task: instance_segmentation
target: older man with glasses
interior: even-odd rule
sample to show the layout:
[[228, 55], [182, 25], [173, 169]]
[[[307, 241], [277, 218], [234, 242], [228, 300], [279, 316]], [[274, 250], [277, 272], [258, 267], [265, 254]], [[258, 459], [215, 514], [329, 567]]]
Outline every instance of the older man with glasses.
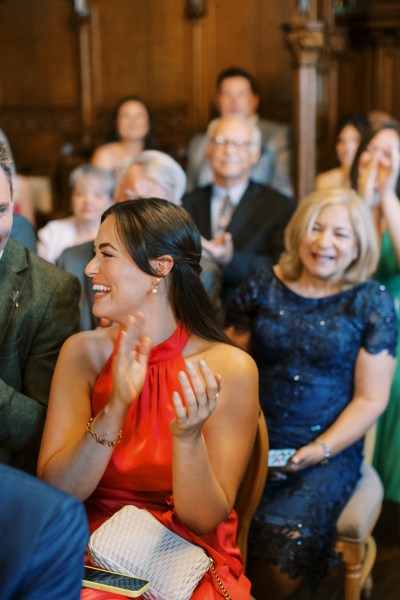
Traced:
[[183, 205], [192, 216], [202, 235], [203, 253], [220, 265], [223, 272], [223, 303], [238, 285], [260, 265], [273, 264], [283, 249], [283, 237], [284, 229], [294, 209], [294, 201], [271, 187], [251, 181], [251, 169], [258, 161], [260, 153], [261, 132], [253, 119], [237, 116], [230, 116], [211, 121], [207, 131], [207, 157], [212, 169], [213, 183], [196, 189], [183, 197]]
[[[239, 116], [251, 118], [259, 126], [261, 133], [261, 151], [257, 160], [252, 169], [252, 179], [256, 182], [269, 185], [286, 195], [293, 196], [293, 190], [291, 175], [291, 148], [289, 127], [284, 124], [262, 118], [257, 114], [260, 102], [256, 82], [250, 73], [239, 67], [229, 67], [218, 74], [216, 82], [216, 90], [215, 107], [220, 117]], [[206, 153], [207, 138], [205, 133], [194, 134], [189, 143], [187, 154], [187, 191], [191, 191], [197, 186], [202, 186], [211, 182], [212, 178], [211, 168]]]

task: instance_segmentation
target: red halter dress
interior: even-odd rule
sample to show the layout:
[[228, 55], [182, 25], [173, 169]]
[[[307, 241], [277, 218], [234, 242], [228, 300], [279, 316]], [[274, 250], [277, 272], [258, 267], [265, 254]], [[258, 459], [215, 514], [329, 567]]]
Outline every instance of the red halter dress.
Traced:
[[[171, 337], [152, 349], [146, 378], [141, 394], [131, 408], [124, 423], [121, 443], [116, 446], [104, 474], [92, 496], [86, 501], [86, 505], [91, 531], [96, 529], [124, 505], [131, 504], [148, 510], [168, 528], [189, 541], [204, 548], [209, 556], [214, 558], [219, 576], [233, 599], [238, 600], [250, 600], [250, 583], [244, 574], [239, 550], [236, 544], [237, 518], [235, 511], [210, 534], [197, 536], [180, 523], [175, 512], [172, 491], [172, 437], [169, 426], [174, 417], [172, 392], [179, 389], [178, 372], [187, 370], [181, 353], [189, 338], [189, 332], [180, 324]], [[111, 369], [115, 349], [95, 384], [92, 395], [92, 407], [94, 416], [105, 406], [111, 393], [112, 383]], [[195, 600], [213, 600], [221, 598], [221, 591], [209, 570], [202, 578], [192, 596]], [[85, 588], [82, 593], [82, 600], [104, 600], [110, 598], [121, 600], [122, 596]]]

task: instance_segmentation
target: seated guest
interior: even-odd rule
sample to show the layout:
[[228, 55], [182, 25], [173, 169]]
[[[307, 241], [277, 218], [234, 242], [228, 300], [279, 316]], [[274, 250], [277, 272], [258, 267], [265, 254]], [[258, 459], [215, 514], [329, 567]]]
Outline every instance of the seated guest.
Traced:
[[[185, 189], [186, 181], [185, 173], [179, 164], [167, 154], [154, 150], [146, 150], [128, 162], [120, 172], [115, 190], [114, 198], [116, 202], [143, 197], [160, 197], [179, 205]], [[80, 306], [82, 330], [93, 329], [99, 325], [99, 319], [92, 313], [93, 301], [93, 295], [91, 278], [86, 276], [84, 271], [86, 266], [93, 256], [93, 241], [67, 249], [63, 252], [57, 262], [58, 266], [77, 276], [81, 284], [81, 295]], [[220, 289], [220, 275], [219, 268], [206, 258], [202, 258], [201, 264], [203, 269], [201, 280], [213, 303], [217, 302]]]
[[114, 118], [116, 131], [114, 140], [98, 147], [95, 151], [91, 159], [91, 163], [95, 166], [105, 169], [111, 172], [116, 176], [119, 169], [123, 167], [125, 162], [141, 153], [144, 150], [152, 147], [152, 141], [151, 122], [149, 110], [145, 103], [136, 96], [128, 96], [119, 100], [115, 109], [115, 113]]
[[79, 284], [77, 280], [30, 252], [16, 241], [9, 239], [13, 220], [12, 199], [12, 173], [9, 159], [4, 148], [0, 147], [0, 289], [2, 299], [0, 313], [0, 461], [31, 472], [35, 472], [38, 453], [52, 376], [59, 351], [65, 339], [78, 330], [79, 320]]
[[80, 595], [85, 549], [88, 539], [88, 525], [83, 505], [74, 498], [65, 494], [29, 475], [6, 465], [0, 464], [0, 503], [1, 507], [0, 518], [1, 541], [0, 548], [0, 587], [2, 600], [14, 600], [18, 598], [26, 600], [78, 600]]
[[338, 122], [336, 133], [336, 143], [335, 148], [338, 165], [331, 169], [320, 173], [316, 177], [315, 184], [316, 190], [325, 189], [329, 187], [351, 187], [350, 174], [351, 166], [362, 138], [368, 127], [368, 123], [367, 118], [360, 115], [345, 117]]
[[283, 248], [283, 235], [284, 229], [293, 211], [295, 202], [272, 188], [251, 181], [251, 168], [257, 163], [260, 152], [260, 131], [253, 120], [236, 116], [217, 119], [210, 124], [207, 133], [207, 155], [212, 169], [214, 184], [199, 188], [183, 196], [183, 205], [188, 211], [201, 232], [203, 251], [207, 257], [223, 267], [223, 296], [228, 296], [258, 265], [271, 264], [278, 258]]
[[186, 183], [186, 176], [182, 168], [172, 157], [165, 153], [157, 150], [145, 150], [133, 158], [126, 162], [124, 166], [118, 174], [114, 198], [115, 203], [130, 199], [135, 199], [141, 197], [159, 197], [179, 205], [185, 191]]
[[[400, 333], [400, 129], [398, 123], [391, 121], [379, 125], [378, 129], [369, 131], [362, 141], [352, 168], [353, 183], [373, 211], [380, 243], [381, 253], [375, 279], [385, 285], [395, 299], [397, 318], [397, 328]], [[399, 463], [400, 443], [400, 364], [398, 360], [387, 409], [380, 418], [377, 427], [373, 463], [380, 475], [384, 488], [385, 498], [400, 505], [400, 467]], [[400, 346], [400, 335], [398, 341], [398, 353]]]
[[[259, 97], [253, 77], [246, 70], [236, 67], [232, 67], [225, 70], [218, 75], [216, 83], [217, 101], [218, 112], [220, 117], [239, 116], [253, 119], [259, 127], [261, 132], [261, 146], [259, 158], [252, 167], [252, 172], [251, 176], [254, 181], [271, 186], [286, 195], [293, 195], [293, 189], [291, 181], [291, 157], [288, 126], [260, 118], [257, 114], [259, 103]], [[212, 182], [213, 172], [207, 158], [207, 137], [205, 133], [196, 135], [189, 141], [187, 171], [189, 191], [199, 186], [203, 186]]]
[[351, 189], [334, 188], [312, 193], [301, 202], [286, 230], [285, 250], [275, 268], [259, 272], [241, 286], [227, 311], [227, 319], [233, 339], [239, 333], [243, 345], [247, 331], [249, 352], [255, 358], [260, 374], [260, 399], [268, 425], [271, 449], [291, 448], [295, 451], [285, 468], [272, 470], [252, 525], [249, 546], [249, 576], [254, 586], [254, 597], [277, 599], [288, 597], [304, 579], [314, 586], [323, 574], [333, 549], [337, 519], [352, 493], [359, 478], [363, 454], [363, 437], [386, 407], [395, 366], [396, 344], [396, 320], [392, 298], [386, 288], [367, 278], [375, 271], [379, 253], [372, 218], [366, 203]]
[[[236, 495], [250, 455], [258, 423], [257, 373], [253, 360], [240, 349], [229, 344], [199, 279], [201, 250], [200, 236], [192, 220], [184, 209], [164, 200], [151, 198], [117, 203], [104, 213], [95, 245], [95, 255], [85, 270], [93, 280], [96, 316], [111, 320], [115, 326], [75, 335], [64, 346], [53, 380], [50, 404], [40, 456], [39, 475], [48, 482], [86, 501], [90, 527], [94, 530], [121, 507], [131, 504], [147, 509], [169, 529], [202, 547], [216, 560], [216, 569], [223, 584], [235, 600], [249, 600], [251, 583], [245, 577], [236, 542], [237, 516], [233, 509]], [[209, 569], [199, 582], [192, 599], [221, 599], [220, 587]], [[107, 594], [84, 590], [82, 599], [108, 598]]]
[[111, 205], [114, 188], [114, 178], [109, 172], [91, 165], [82, 165], [71, 172], [69, 182], [72, 194], [71, 199], [71, 207], [73, 215], [67, 218], [50, 221], [42, 228], [38, 232], [39, 243], [38, 250], [39, 255], [50, 262], [56, 262], [58, 258], [64, 249], [94, 239], [98, 229], [102, 213]]

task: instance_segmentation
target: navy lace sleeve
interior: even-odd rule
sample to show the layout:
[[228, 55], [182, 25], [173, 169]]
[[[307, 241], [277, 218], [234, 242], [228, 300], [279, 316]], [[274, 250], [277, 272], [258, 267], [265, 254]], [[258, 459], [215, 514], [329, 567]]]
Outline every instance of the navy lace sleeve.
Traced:
[[372, 354], [377, 354], [386, 349], [391, 356], [396, 357], [397, 335], [398, 335], [397, 326], [397, 322], [393, 298], [384, 285], [371, 281], [371, 293], [370, 298], [369, 313], [362, 344], [366, 351]]

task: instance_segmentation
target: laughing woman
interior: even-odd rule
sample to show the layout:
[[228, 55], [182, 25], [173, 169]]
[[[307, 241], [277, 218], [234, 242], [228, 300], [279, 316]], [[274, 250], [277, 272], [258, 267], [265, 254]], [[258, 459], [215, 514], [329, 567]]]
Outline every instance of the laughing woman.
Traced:
[[[200, 235], [185, 210], [166, 201], [155, 199], [141, 199], [116, 204], [104, 213], [95, 245], [95, 255], [85, 272], [93, 278], [95, 315], [113, 321], [115, 326], [105, 329], [83, 332], [69, 339], [62, 350], [55, 372], [39, 463], [39, 475], [45, 480], [85, 501], [91, 529], [95, 529], [124, 505], [131, 504], [149, 509], [168, 528], [205, 549], [215, 560], [218, 574], [233, 599], [250, 599], [250, 584], [244, 575], [239, 551], [235, 543], [237, 520], [233, 505], [252, 447], [258, 422], [258, 376], [254, 362], [246, 353], [230, 344], [216, 322], [213, 311], [199, 278], [201, 250]], [[195, 589], [193, 598], [204, 600], [220, 598], [219, 586], [208, 571]], [[109, 593], [86, 589], [81, 598], [120, 598]]]
[[396, 324], [393, 301], [384, 287], [367, 278], [374, 272], [378, 259], [378, 247], [371, 214], [367, 204], [352, 190], [334, 188], [313, 193], [302, 201], [287, 227], [285, 235], [285, 252], [273, 270], [258, 273], [239, 289], [227, 315], [231, 335], [244, 342], [247, 333], [248, 347], [260, 370], [260, 400], [267, 419], [271, 449], [293, 448], [295, 452], [286, 468], [269, 472], [276, 475], [268, 481], [252, 527], [249, 552], [249, 574], [256, 598], [284, 599], [306, 579], [315, 586], [323, 574], [333, 547], [336, 520], [353, 491], [359, 477], [363, 453], [363, 436], [386, 406], [395, 364], [396, 340]]

